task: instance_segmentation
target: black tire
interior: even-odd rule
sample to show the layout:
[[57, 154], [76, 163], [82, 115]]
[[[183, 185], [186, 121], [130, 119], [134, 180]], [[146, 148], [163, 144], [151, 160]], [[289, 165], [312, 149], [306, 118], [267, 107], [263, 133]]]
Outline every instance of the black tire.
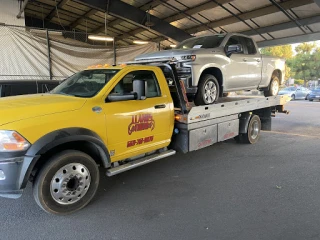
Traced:
[[291, 100], [295, 100], [295, 94], [292, 94], [291, 96]]
[[[95, 161], [88, 155], [82, 152], [74, 150], [67, 150], [53, 156], [49, 160], [40, 170], [36, 177], [33, 187], [33, 196], [38, 205], [46, 212], [59, 215], [64, 215], [72, 213], [81, 209], [87, 205], [93, 198], [97, 190], [100, 180], [98, 167]], [[75, 166], [72, 167], [74, 171], [81, 171], [73, 177], [63, 170], [63, 174], [67, 176], [59, 175], [61, 178], [52, 179], [64, 168], [69, 167], [75, 165], [82, 169], [76, 169]], [[69, 194], [69, 189], [71, 193], [69, 196], [64, 196], [57, 200], [54, 198], [55, 190], [61, 190], [60, 194]], [[68, 201], [72, 198], [75, 198], [74, 203], [68, 203], [62, 204], [57, 201]], [[72, 190], [67, 186], [71, 181], [78, 186], [72, 186], [76, 188]], [[59, 189], [52, 190], [53, 184], [60, 184]], [[84, 165], [84, 169], [80, 167]], [[71, 169], [70, 174], [73, 174]], [[66, 193], [62, 192], [66, 191]]]
[[247, 132], [245, 133], [240, 133], [237, 137], [236, 135], [235, 140], [239, 143], [255, 144], [259, 139], [260, 137], [261, 126], [261, 122], [259, 116], [257, 115], [252, 115], [248, 125]]
[[309, 100], [309, 94], [307, 94], [307, 97], [306, 95], [305, 100]]
[[272, 96], [276, 96], [278, 94], [280, 86], [280, 82], [278, 77], [277, 76], [273, 76], [273, 77], [270, 82], [268, 89], [264, 91], [264, 96], [267, 97]]
[[[219, 97], [219, 93], [220, 89], [219, 84], [217, 80], [213, 75], [209, 74], [204, 74], [206, 75], [201, 76], [198, 87], [198, 90], [194, 100], [195, 105], [199, 106], [200, 105], [207, 105], [215, 103], [218, 99]], [[209, 87], [210, 84], [212, 87], [212, 95], [207, 96], [209, 95], [205, 92], [207, 91], [211, 91], [204, 88]]]
[[312, 102], [313, 100], [314, 99], [310, 99], [308, 100]]

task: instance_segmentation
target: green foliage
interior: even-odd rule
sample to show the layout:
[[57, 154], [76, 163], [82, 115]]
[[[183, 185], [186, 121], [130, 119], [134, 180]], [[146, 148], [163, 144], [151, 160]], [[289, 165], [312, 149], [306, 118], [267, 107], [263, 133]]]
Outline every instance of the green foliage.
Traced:
[[306, 86], [307, 81], [310, 80], [316, 79], [320, 77], [320, 52], [319, 48], [316, 48], [316, 44], [314, 43], [302, 43], [296, 47], [297, 55], [293, 57], [293, 58], [287, 61], [287, 63], [291, 69], [292, 74], [295, 79], [303, 79], [304, 83], [304, 86]]
[[305, 84], [304, 83], [304, 80], [298, 79], [296, 80], [294, 80], [294, 84], [301, 85]]
[[291, 45], [284, 45], [282, 46], [278, 46], [262, 48], [260, 53], [271, 56], [279, 57], [287, 59], [291, 59], [293, 56], [293, 51]]
[[[278, 46], [262, 48], [261, 50], [261, 54], [277, 57], [279, 57], [287, 59], [291, 59], [293, 56], [293, 51], [291, 45], [285, 45], [281, 46]], [[289, 78], [291, 74], [291, 70], [289, 66], [286, 63], [285, 75], [285, 79], [287, 79]]]

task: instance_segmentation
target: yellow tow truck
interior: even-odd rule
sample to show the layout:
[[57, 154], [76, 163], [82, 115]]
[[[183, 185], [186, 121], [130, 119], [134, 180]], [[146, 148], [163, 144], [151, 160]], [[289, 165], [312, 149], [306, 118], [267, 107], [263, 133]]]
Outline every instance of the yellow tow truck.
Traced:
[[283, 96], [252, 98], [221, 98], [218, 103], [207, 106], [193, 106], [187, 99], [183, 82], [178, 79], [174, 64], [166, 61], [150, 65], [146, 64], [138, 65], [132, 64], [116, 66], [98, 65], [79, 72], [70, 77], [49, 93], [1, 98], [0, 103], [0, 197], [19, 198], [28, 182], [32, 182], [34, 198], [39, 206], [47, 212], [55, 214], [67, 214], [78, 210], [87, 205], [96, 193], [99, 182], [99, 167], [105, 168], [107, 176], [112, 176], [139, 166], [173, 155], [178, 151], [185, 153], [203, 148], [218, 142], [233, 138], [239, 142], [256, 143], [261, 129], [271, 130], [271, 117], [277, 112], [285, 112], [284, 105], [289, 99]]

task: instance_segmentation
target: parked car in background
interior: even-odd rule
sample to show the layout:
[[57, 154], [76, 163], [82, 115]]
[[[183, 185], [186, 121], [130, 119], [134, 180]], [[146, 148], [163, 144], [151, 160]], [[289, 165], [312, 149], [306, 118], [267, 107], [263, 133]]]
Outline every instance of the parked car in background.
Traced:
[[45, 93], [50, 91], [59, 85], [60, 81], [54, 80], [39, 80], [41, 81], [35, 80], [3, 80], [5, 81], [0, 81], [0, 97], [4, 97], [20, 95], [32, 94], [41, 93]]
[[307, 100], [309, 98], [310, 94], [311, 91], [308, 89], [304, 87], [287, 87], [279, 91], [278, 95], [286, 95], [291, 97], [293, 101], [294, 100], [302, 99]]
[[320, 100], [320, 88], [315, 88], [317, 89], [312, 90], [310, 94], [309, 95], [309, 101], [318, 100]]
[[280, 87], [284, 82], [285, 59], [274, 57], [261, 55], [255, 42], [251, 37], [245, 35], [234, 33], [203, 36], [191, 38], [181, 42], [175, 49], [145, 54], [135, 57], [136, 62], [142, 61], [155, 62], [170, 59], [176, 64], [177, 73], [179, 77], [184, 83], [189, 100], [194, 100], [195, 105], [204, 105], [216, 103], [217, 99], [227, 93], [242, 90], [263, 90], [265, 96], [277, 96]]

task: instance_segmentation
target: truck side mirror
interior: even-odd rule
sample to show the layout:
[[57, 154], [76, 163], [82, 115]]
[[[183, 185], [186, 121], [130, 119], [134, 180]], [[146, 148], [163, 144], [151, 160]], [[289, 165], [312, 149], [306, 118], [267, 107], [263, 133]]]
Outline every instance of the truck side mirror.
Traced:
[[133, 82], [133, 93], [134, 91], [137, 95], [137, 100], [142, 100], [146, 99], [145, 88], [145, 81], [137, 79], [134, 79]]
[[239, 53], [243, 52], [243, 46], [240, 44], [234, 44], [236, 45], [231, 45], [227, 46], [227, 50], [226, 51], [228, 56], [229, 56], [233, 53]]

